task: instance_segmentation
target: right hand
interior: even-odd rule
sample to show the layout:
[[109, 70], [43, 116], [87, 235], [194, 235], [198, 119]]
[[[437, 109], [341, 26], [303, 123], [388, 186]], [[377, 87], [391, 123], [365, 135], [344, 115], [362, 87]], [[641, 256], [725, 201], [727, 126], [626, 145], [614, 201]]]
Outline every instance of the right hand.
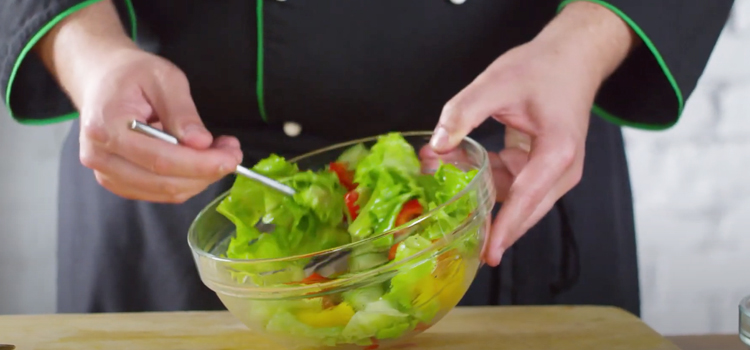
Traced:
[[[98, 183], [115, 194], [128, 199], [165, 203], [181, 203], [196, 195], [221, 178], [233, 172], [243, 157], [238, 140], [234, 137], [222, 136], [214, 139], [201, 121], [191, 96], [188, 81], [184, 73], [169, 61], [136, 48], [125, 48], [112, 54], [100, 65], [91, 69], [85, 76], [77, 103], [80, 111], [80, 160], [83, 165], [93, 170]], [[148, 123], [173, 135], [180, 141], [180, 145], [175, 145], [137, 133], [129, 129], [129, 123], [134, 119]]]

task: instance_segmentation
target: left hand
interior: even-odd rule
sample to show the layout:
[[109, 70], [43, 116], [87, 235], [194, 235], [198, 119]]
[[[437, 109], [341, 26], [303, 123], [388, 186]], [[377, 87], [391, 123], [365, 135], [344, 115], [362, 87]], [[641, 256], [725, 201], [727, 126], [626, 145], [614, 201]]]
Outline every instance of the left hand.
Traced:
[[[498, 266], [504, 251], [547, 214], [557, 200], [576, 185], [582, 178], [586, 140], [591, 110], [597, 90], [603, 81], [627, 55], [633, 42], [629, 41], [622, 47], [607, 47], [621, 38], [626, 41], [630, 36], [629, 27], [613, 14], [602, 14], [606, 9], [594, 4], [581, 2], [572, 4], [533, 41], [508, 51], [494, 62], [468, 86], [446, 104], [431, 143], [433, 150], [439, 154], [445, 154], [454, 149], [464, 137], [490, 117], [506, 125], [505, 148], [497, 154], [489, 154], [498, 201], [504, 203], [493, 224], [488, 241], [483, 252], [483, 258], [490, 266]], [[603, 32], [592, 30], [591, 25], [605, 25]], [[597, 40], [586, 35], [605, 35], [604, 40]], [[605, 29], [618, 30], [613, 38]], [[592, 17], [588, 11], [595, 11], [601, 17]], [[587, 23], [593, 18], [596, 23]]]

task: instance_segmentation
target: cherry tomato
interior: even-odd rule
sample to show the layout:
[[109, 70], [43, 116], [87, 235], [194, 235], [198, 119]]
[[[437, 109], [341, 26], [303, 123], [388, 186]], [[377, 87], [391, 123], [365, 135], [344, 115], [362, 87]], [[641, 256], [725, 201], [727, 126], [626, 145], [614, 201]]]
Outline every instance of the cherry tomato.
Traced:
[[359, 193], [354, 190], [352, 190], [345, 195], [345, 203], [353, 221], [358, 216], [359, 209], [359, 207], [356, 203], [359, 197]]
[[394, 260], [397, 252], [398, 246], [399, 244], [397, 243], [392, 246], [389, 251], [389, 260]]
[[371, 341], [374, 343], [370, 345], [365, 347], [364, 346], [364, 350], [374, 350], [379, 348], [379, 344], [377, 338], [373, 337], [371, 337]]
[[347, 164], [342, 162], [331, 162], [329, 165], [329, 169], [334, 172], [335, 172], [340, 182], [346, 189], [350, 191], [355, 190], [356, 186], [353, 181], [354, 176], [354, 172], [349, 170]]
[[404, 204], [401, 211], [397, 217], [395, 223], [396, 227], [402, 226], [410, 221], [415, 219], [420, 216], [423, 212], [423, 208], [417, 199], [414, 199], [409, 201]]
[[302, 280], [301, 283], [306, 284], [320, 283], [328, 281], [329, 279], [317, 273], [314, 273]]

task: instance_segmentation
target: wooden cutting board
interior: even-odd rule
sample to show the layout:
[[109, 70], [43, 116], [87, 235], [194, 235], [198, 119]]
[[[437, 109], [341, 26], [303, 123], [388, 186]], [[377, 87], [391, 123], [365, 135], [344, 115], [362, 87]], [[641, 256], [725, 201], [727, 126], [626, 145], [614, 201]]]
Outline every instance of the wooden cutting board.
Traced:
[[[491, 307], [457, 308], [431, 329], [413, 338], [405, 349], [415, 350], [428, 349], [466, 349], [487, 350], [504, 349], [547, 350], [551, 349], [572, 350], [673, 350], [678, 348], [632, 315], [619, 309], [606, 307]], [[68, 315], [0, 316], [0, 344], [6, 343], [15, 345], [17, 350], [67, 350], [80, 349], [135, 350], [278, 350], [278, 346], [257, 336], [226, 312], [176, 312], [172, 313], [151, 313]]]

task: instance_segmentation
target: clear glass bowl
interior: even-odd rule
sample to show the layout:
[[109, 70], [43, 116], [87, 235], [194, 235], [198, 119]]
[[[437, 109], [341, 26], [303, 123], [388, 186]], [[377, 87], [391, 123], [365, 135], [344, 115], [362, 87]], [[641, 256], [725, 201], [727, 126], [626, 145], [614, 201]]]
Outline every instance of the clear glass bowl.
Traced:
[[[395, 229], [370, 238], [316, 253], [277, 259], [242, 260], [223, 258], [229, 241], [235, 233], [235, 225], [215, 209], [228, 194], [224, 193], [200, 212], [189, 230], [188, 240], [203, 283], [217, 294], [229, 311], [249, 328], [289, 349], [376, 349], [394, 345], [429, 328], [456, 306], [472, 282], [480, 265], [480, 255], [490, 223], [490, 213], [495, 201], [495, 194], [486, 150], [474, 140], [466, 137], [453, 154], [441, 157], [440, 161], [449, 162], [464, 170], [477, 170], [477, 174], [464, 190], [442, 205]], [[470, 203], [473, 210], [464, 220], [451, 227], [441, 227], [443, 238], [436, 239], [427, 247], [404, 259], [373, 264], [320, 283], [304, 284], [299, 281], [306, 276], [282, 267], [291, 264], [310, 266], [322, 261], [335, 261], [323, 268], [334, 268], [338, 264], [346, 264], [349, 256], [363, 251], [387, 254], [390, 247], [378, 248], [376, 241], [392, 234], [397, 242], [418, 234], [430, 225], [435, 225], [444, 208], [460, 200]], [[337, 304], [348, 293], [361, 293], [365, 299], [368, 289], [388, 290], [391, 281], [409, 271], [430, 268], [428, 275], [412, 285], [409, 295], [416, 295], [412, 300], [395, 302], [388, 300], [370, 305]], [[347, 148], [359, 142], [369, 146], [378, 141], [376, 137], [339, 144], [292, 159], [303, 170], [319, 170], [333, 161]], [[402, 135], [418, 152], [429, 143], [431, 132], [410, 132]], [[420, 157], [424, 173], [432, 173], [438, 164], [434, 154], [428, 158]], [[381, 318], [370, 322], [359, 322], [374, 314], [370, 307], [377, 309]], [[390, 314], [383, 314], [382, 306], [394, 308]]]
[[746, 296], [746, 297], [742, 299], [739, 305], [739, 336], [742, 342], [750, 348], [750, 296]]

